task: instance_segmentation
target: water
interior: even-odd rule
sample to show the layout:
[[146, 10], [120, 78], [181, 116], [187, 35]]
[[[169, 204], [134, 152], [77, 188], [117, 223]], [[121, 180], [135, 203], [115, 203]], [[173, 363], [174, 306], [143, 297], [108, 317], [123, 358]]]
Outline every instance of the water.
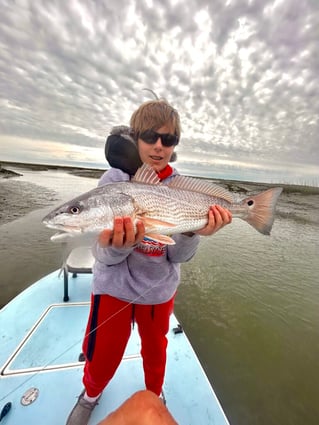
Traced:
[[[277, 218], [270, 238], [260, 235], [244, 222], [237, 220], [210, 238], [203, 238], [196, 257], [182, 267], [182, 283], [178, 292], [175, 311], [195, 349], [231, 423], [238, 425], [317, 425], [319, 416], [317, 397], [319, 386], [319, 374], [317, 367], [319, 352], [319, 266], [318, 262], [319, 244], [318, 192], [287, 191], [279, 198]], [[48, 241], [52, 232], [41, 225], [41, 218], [56, 204], [95, 186], [96, 180], [58, 172], [33, 172], [24, 170], [22, 178], [0, 182], [0, 200], [5, 188], [9, 210], [9, 188], [16, 190], [22, 185], [23, 195], [30, 201], [16, 203], [17, 211], [12, 202], [11, 210], [1, 217], [0, 234], [0, 268], [2, 272], [0, 283], [0, 306], [41, 276], [60, 267], [62, 257], [58, 246]], [[258, 189], [253, 185], [240, 185], [253, 190]]]
[[[96, 186], [97, 180], [90, 178], [78, 177], [70, 174], [54, 171], [42, 172], [14, 169], [23, 173], [23, 177], [6, 180], [0, 180], [0, 226], [0, 268], [2, 275], [0, 282], [0, 307], [20, 292], [42, 276], [61, 267], [62, 261], [62, 255], [58, 245], [52, 243], [49, 239], [53, 232], [43, 226], [40, 220], [53, 208], [51, 207]], [[13, 197], [13, 191], [17, 191], [18, 196]]]
[[318, 238], [318, 229], [289, 220], [278, 219], [273, 230], [274, 237], [266, 239], [249, 231], [244, 225], [235, 233], [230, 227], [215, 235], [214, 240], [204, 239], [195, 262], [184, 266], [183, 286], [179, 290], [178, 307], [183, 319], [183, 324], [193, 343], [232, 423], [237, 424], [317, 424], [319, 415], [317, 397], [319, 386], [319, 375], [317, 368], [319, 349], [319, 339]]

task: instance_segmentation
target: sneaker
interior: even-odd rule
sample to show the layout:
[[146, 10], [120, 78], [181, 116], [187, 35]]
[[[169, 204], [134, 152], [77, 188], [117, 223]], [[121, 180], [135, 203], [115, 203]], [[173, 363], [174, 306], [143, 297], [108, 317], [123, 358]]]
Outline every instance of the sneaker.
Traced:
[[85, 393], [85, 389], [84, 389], [79, 396], [77, 402], [73, 408], [67, 420], [66, 425], [87, 425], [93, 410], [98, 403], [99, 399], [100, 399], [101, 395], [99, 397], [96, 401], [92, 402], [87, 401], [83, 397]]

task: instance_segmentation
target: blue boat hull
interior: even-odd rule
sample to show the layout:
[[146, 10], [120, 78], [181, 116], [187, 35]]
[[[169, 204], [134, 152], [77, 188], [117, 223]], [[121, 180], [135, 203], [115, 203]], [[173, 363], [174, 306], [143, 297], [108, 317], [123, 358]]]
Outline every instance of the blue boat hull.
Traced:
[[[0, 335], [1, 339], [0, 362], [0, 412], [10, 402], [12, 407], [0, 423], [11, 425], [39, 424], [54, 425], [64, 424], [69, 413], [83, 387], [82, 383], [83, 363], [79, 357], [89, 309], [90, 285], [92, 276], [88, 274], [80, 274], [75, 278], [69, 278], [69, 302], [63, 302], [63, 280], [56, 271], [41, 279], [21, 293], [0, 311]], [[168, 356], [164, 390], [168, 408], [178, 423], [182, 425], [197, 425], [204, 424], [227, 425], [228, 421], [212, 388], [185, 334], [173, 332], [179, 326], [176, 317], [172, 314], [168, 339]], [[122, 361], [114, 377], [105, 390], [98, 405], [93, 412], [89, 424], [96, 424], [110, 412], [114, 410], [125, 400], [135, 392], [145, 388], [139, 336], [135, 326], [132, 333]]]

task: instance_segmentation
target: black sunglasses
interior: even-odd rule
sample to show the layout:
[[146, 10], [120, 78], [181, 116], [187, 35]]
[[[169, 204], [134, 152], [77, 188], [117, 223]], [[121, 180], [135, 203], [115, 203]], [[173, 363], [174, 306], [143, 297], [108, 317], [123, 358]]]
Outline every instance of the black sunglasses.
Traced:
[[142, 139], [145, 143], [150, 144], [155, 144], [160, 137], [162, 145], [166, 147], [170, 147], [178, 144], [179, 140], [177, 136], [172, 134], [161, 134], [156, 132], [152, 130], [147, 130], [141, 133], [140, 133], [138, 137]]

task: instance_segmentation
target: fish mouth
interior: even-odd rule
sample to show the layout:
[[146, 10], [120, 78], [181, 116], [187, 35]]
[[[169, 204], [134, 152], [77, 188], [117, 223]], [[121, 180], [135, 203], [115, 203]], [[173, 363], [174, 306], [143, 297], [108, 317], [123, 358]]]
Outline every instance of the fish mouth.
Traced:
[[67, 243], [65, 244], [74, 243], [79, 245], [79, 246], [83, 245], [84, 246], [90, 246], [95, 242], [97, 237], [96, 233], [92, 232], [82, 233], [81, 231], [79, 232], [65, 232], [61, 231], [56, 233], [50, 237], [51, 242], [58, 243]]
[[81, 228], [74, 226], [59, 224], [55, 224], [48, 222], [50, 221], [43, 220], [43, 224], [47, 227], [51, 229], [58, 230], [61, 232], [59, 233], [70, 233], [68, 232], [76, 233], [80, 233], [82, 232]]
[[50, 239], [53, 242], [66, 242], [71, 239], [74, 238], [79, 235], [80, 231], [78, 232], [72, 232], [60, 231], [51, 236]]
[[62, 232], [62, 231], [51, 236], [50, 239], [53, 242], [62, 242], [72, 237], [72, 234], [66, 232]]

